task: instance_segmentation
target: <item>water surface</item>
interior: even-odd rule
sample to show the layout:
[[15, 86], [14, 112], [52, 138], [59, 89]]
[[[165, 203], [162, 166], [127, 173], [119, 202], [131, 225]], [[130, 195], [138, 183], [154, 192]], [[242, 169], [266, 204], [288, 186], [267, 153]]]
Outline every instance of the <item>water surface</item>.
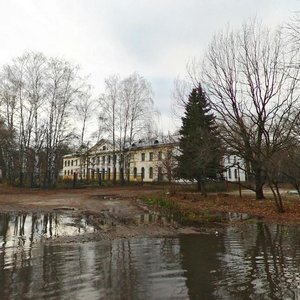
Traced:
[[[80, 234], [102, 229], [93, 227], [86, 218], [73, 218], [70, 214], [42, 215], [25, 215], [8, 215], [0, 214], [0, 287], [0, 299], [298, 299], [300, 295], [300, 229], [296, 226], [270, 225], [254, 221], [241, 225], [229, 226], [212, 234], [184, 235], [173, 237], [150, 237], [88, 242], [84, 243], [44, 243], [43, 237], [52, 238], [59, 235]], [[148, 217], [142, 220], [144, 225], [149, 221]]]

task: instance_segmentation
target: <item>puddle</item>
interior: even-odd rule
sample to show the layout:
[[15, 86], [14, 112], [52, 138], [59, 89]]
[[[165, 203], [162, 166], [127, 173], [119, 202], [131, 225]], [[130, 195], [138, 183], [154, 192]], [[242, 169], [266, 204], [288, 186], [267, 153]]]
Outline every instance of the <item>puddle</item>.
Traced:
[[120, 198], [117, 195], [113, 194], [106, 194], [104, 195], [91, 195], [90, 197], [91, 199], [100, 200], [116, 200]]
[[[218, 234], [212, 233], [194, 235], [190, 234], [170, 237], [141, 237], [108, 241], [101, 240], [88, 242], [37, 244], [28, 249], [21, 245], [0, 248], [0, 299], [154, 299], [226, 299], [298, 299], [300, 283], [300, 226], [290, 226], [249, 222], [244, 222], [240, 227], [233, 222]], [[27, 215], [25, 219], [18, 214], [16, 223], [13, 215], [0, 215], [0, 235], [6, 232], [6, 236], [15, 232], [24, 237], [24, 232], [37, 229], [31, 227], [32, 219]], [[136, 217], [136, 222], [146, 223], [165, 220], [157, 215], [144, 214]], [[48, 216], [47, 227], [49, 229], [49, 215], [31, 215], [39, 220]], [[232, 215], [232, 218], [241, 217]]]
[[74, 211], [75, 209], [76, 208], [64, 207], [59, 207], [57, 208], [52, 209], [55, 211]]
[[193, 219], [189, 219], [184, 216], [180, 215], [173, 215], [173, 214], [166, 216], [161, 214], [157, 212], [151, 212], [153, 213], [148, 213], [136, 215], [133, 219], [133, 223], [137, 225], [158, 224], [163, 226], [167, 226], [182, 227], [179, 225], [186, 226], [190, 226], [201, 227], [207, 223], [222, 222], [226, 221], [227, 222], [232, 222], [243, 221], [254, 218], [250, 215], [245, 213], [209, 213], [206, 215], [201, 215]]
[[178, 226], [178, 222], [169, 217], [164, 216], [158, 213], [148, 213], [146, 214], [140, 214], [135, 216], [134, 219], [134, 223], [137, 225], [160, 224], [158, 225], [172, 225], [177, 227]]
[[8, 244], [14, 245], [19, 244], [23, 245], [28, 242], [32, 243], [47, 238], [54, 238], [64, 236], [72, 236], [85, 234], [107, 229], [111, 225], [109, 221], [97, 219], [97, 224], [93, 223], [93, 218], [88, 216], [77, 216], [67, 212], [46, 213], [46, 214], [41, 213], [29, 214], [3, 214], [5, 213], [0, 214], [0, 244], [8, 246]]
[[253, 218], [252, 216], [246, 213], [234, 213], [230, 212], [228, 213], [224, 213], [222, 214], [222, 218], [223, 220], [232, 221], [232, 222], [235, 221], [242, 221], [247, 220]]

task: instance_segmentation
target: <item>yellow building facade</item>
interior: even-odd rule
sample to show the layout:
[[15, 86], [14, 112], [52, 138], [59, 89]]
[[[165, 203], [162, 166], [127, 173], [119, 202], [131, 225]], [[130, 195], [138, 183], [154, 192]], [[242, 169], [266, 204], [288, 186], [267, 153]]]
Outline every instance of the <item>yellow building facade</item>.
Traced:
[[128, 182], [157, 182], [171, 180], [172, 172], [176, 164], [175, 154], [176, 152], [176, 143], [160, 143], [157, 139], [150, 142], [145, 142], [141, 140], [128, 146], [122, 151], [117, 150], [113, 151], [113, 145], [106, 140], [101, 140], [95, 145], [83, 153], [70, 154], [63, 157], [63, 169], [62, 171], [64, 179], [73, 179], [75, 175], [77, 179], [82, 179], [110, 181], [123, 179]]

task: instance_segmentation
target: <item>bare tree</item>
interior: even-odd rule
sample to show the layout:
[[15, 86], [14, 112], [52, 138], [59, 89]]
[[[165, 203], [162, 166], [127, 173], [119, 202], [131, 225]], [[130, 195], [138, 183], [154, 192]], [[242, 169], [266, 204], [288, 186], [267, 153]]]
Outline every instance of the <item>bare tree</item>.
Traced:
[[[14, 148], [9, 151], [7, 147], [7, 156], [8, 166], [12, 175], [18, 169], [20, 186], [28, 178], [27, 174], [32, 174], [31, 183], [35, 185], [44, 172], [44, 183], [49, 186], [55, 183], [60, 165], [61, 154], [65, 151], [64, 144], [72, 133], [70, 109], [72, 104], [77, 97], [84, 97], [85, 83], [78, 75], [79, 68], [62, 59], [48, 58], [40, 53], [31, 52], [14, 59], [11, 63], [4, 66], [1, 71], [0, 76], [0, 116], [4, 121], [4, 125], [10, 135], [11, 142], [7, 144]], [[18, 180], [14, 174], [12, 180]], [[14, 157], [17, 152], [18, 158]]]
[[103, 121], [103, 126], [112, 138], [114, 157], [113, 161], [114, 165], [114, 171], [116, 168], [115, 153], [117, 149], [121, 153], [119, 161], [120, 177], [121, 181], [124, 181], [124, 170], [128, 168], [125, 156], [130, 154], [124, 151], [127, 145], [129, 145], [137, 138], [146, 132], [151, 119], [153, 115], [153, 104], [151, 86], [143, 77], [137, 74], [134, 74], [122, 80], [121, 80], [119, 76], [111, 76], [105, 81], [106, 87], [105, 93], [101, 96], [99, 101], [100, 111], [99, 115]]
[[95, 102], [92, 98], [91, 92], [91, 88], [89, 85], [86, 90], [84, 90], [78, 94], [77, 100], [74, 106], [77, 116], [81, 123], [80, 142], [80, 144], [83, 144], [85, 140], [86, 128], [88, 124], [88, 122], [92, 117], [95, 106]]
[[126, 103], [124, 110], [126, 118], [124, 122], [128, 128], [128, 132], [124, 133], [128, 142], [132, 143], [135, 138], [140, 134], [144, 134], [148, 124], [151, 122], [153, 114], [153, 106], [152, 91], [150, 83], [146, 81], [143, 77], [138, 74], [134, 73], [134, 74], [123, 80], [122, 89], [123, 94], [122, 97]]
[[164, 136], [164, 140], [165, 146], [162, 150], [164, 150], [160, 152], [162, 153], [160, 159], [157, 160], [156, 169], [157, 167], [157, 173], [159, 169], [159, 171], [161, 176], [166, 176], [167, 179], [170, 185], [171, 184], [173, 183], [176, 176], [176, 169], [178, 165], [178, 153], [179, 155], [178, 142], [174, 137], [174, 136], [169, 133], [168, 135]]
[[182, 79], [178, 77], [174, 80], [172, 92], [172, 115], [175, 120], [177, 120], [181, 121], [181, 118], [185, 110], [190, 92], [194, 86], [190, 79], [192, 78], [184, 79]]
[[265, 160], [266, 169], [265, 167], [266, 179], [268, 184], [273, 194], [276, 206], [278, 212], [282, 213], [284, 212], [284, 208], [282, 196], [280, 192], [279, 186], [283, 181], [283, 167], [281, 158], [284, 153], [284, 151], [279, 151], [270, 156], [266, 162]]
[[189, 71], [195, 81], [201, 81], [197, 74], [201, 73], [201, 77], [210, 96], [212, 106], [216, 113], [217, 120], [222, 131], [222, 135], [226, 145], [244, 159], [248, 165], [248, 171], [254, 175], [254, 185], [250, 186], [256, 193], [256, 199], [264, 198], [263, 189], [267, 171], [265, 162], [276, 153], [283, 150], [296, 140], [292, 129], [299, 120], [299, 97], [296, 92], [299, 79], [299, 69], [293, 67], [294, 56], [287, 49], [280, 31], [272, 32], [256, 22], [244, 24], [242, 29], [235, 32], [228, 29], [215, 36], [208, 49], [201, 67], [192, 66]]
[[38, 166], [38, 153], [41, 148], [41, 132], [40, 128], [41, 124], [40, 120], [41, 110], [45, 96], [44, 85], [44, 70], [46, 62], [46, 58], [40, 53], [25, 53], [24, 55], [13, 60], [12, 64], [4, 66], [1, 76], [1, 95], [4, 106], [6, 123], [12, 133], [14, 128], [14, 131], [18, 133], [18, 146], [19, 160], [18, 164], [20, 172], [20, 183], [22, 184], [24, 171], [31, 167], [32, 172], [37, 170]]
[[59, 149], [62, 144], [67, 142], [69, 138], [73, 137], [72, 127], [71, 130], [69, 124], [70, 110], [71, 106], [76, 97], [81, 94], [82, 89], [85, 87], [85, 82], [83, 82], [78, 75], [79, 68], [70, 64], [69, 62], [58, 59], [50, 59], [48, 65], [48, 70], [47, 77], [48, 75], [47, 90], [48, 104], [46, 108], [47, 113], [46, 128], [46, 138], [45, 142], [46, 158], [47, 163], [46, 168], [44, 184], [47, 186], [51, 186], [55, 183], [59, 168], [58, 162], [60, 157]]
[[[131, 145], [135, 138], [143, 135], [146, 133], [148, 126], [152, 119], [154, 114], [153, 107], [152, 92], [150, 84], [143, 77], [135, 73], [122, 81], [121, 90], [121, 100], [125, 105], [121, 106], [120, 113], [120, 133], [123, 132], [119, 137], [119, 148], [122, 153], [120, 159], [121, 180], [124, 181], [124, 170], [128, 169], [127, 160], [125, 157], [125, 149], [127, 144]], [[131, 155], [128, 151], [126, 154]]]
[[3, 176], [6, 177], [11, 184], [14, 183], [15, 177], [16, 177], [15, 172], [18, 167], [16, 163], [16, 135], [15, 120], [16, 116], [17, 104], [15, 88], [14, 84], [9, 80], [5, 69], [1, 73], [0, 90], [0, 110], [2, 134], [1, 137], [1, 152], [3, 160], [2, 167], [4, 168], [3, 172], [4, 172]]
[[277, 163], [281, 165], [280, 169], [285, 181], [289, 182], [297, 191], [300, 196], [300, 150], [299, 146], [292, 145], [291, 147], [290, 147], [282, 153], [281, 153], [280, 157], [277, 157]]
[[112, 140], [113, 154], [113, 182], [116, 183], [116, 131], [118, 127], [119, 121], [117, 117], [120, 109], [120, 77], [117, 75], [113, 75], [105, 80], [105, 92], [100, 96], [99, 101], [99, 105], [100, 109], [99, 114], [99, 124], [103, 129], [103, 131], [108, 133]]

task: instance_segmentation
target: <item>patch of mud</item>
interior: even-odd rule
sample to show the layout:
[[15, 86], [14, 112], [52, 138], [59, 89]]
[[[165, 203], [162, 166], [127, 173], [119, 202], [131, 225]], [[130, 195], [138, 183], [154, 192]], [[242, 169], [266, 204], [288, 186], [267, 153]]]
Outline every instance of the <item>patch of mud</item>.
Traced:
[[54, 211], [75, 211], [75, 208], [71, 207], [56, 207], [58, 208], [53, 208]]
[[90, 199], [99, 200], [116, 200], [120, 198], [117, 195], [113, 194], [99, 194], [97, 195], [92, 195], [89, 197]]

